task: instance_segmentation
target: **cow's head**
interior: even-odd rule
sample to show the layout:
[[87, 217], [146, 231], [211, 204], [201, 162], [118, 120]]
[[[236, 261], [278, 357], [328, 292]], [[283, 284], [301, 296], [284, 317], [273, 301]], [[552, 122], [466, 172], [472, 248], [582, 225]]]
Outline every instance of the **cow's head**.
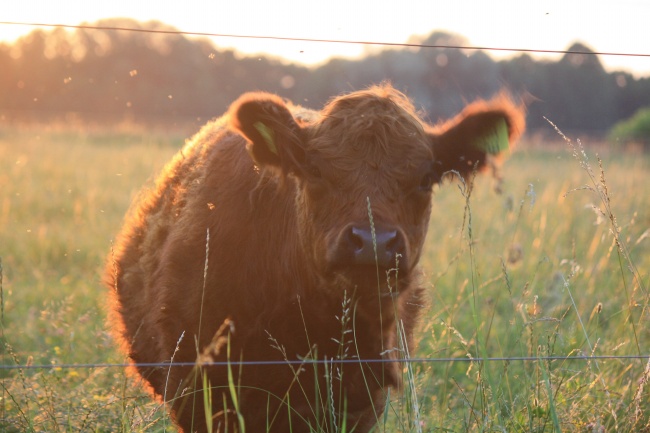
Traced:
[[302, 116], [299, 108], [286, 105], [278, 96], [262, 93], [246, 94], [234, 103], [230, 111], [231, 126], [248, 140], [248, 150], [257, 165], [272, 171], [278, 176], [295, 178], [297, 189], [296, 202], [302, 246], [322, 276], [342, 275], [355, 280], [377, 275], [377, 266], [382, 270], [396, 268], [403, 275], [408, 274], [418, 262], [425, 237], [431, 210], [431, 192], [434, 185], [440, 183], [446, 173], [454, 172], [466, 177], [476, 169], [481, 170], [517, 139], [524, 129], [524, 111], [503, 94], [490, 101], [479, 101], [469, 104], [459, 115], [444, 123], [429, 126], [418, 117], [411, 102], [402, 94], [387, 84], [338, 97], [329, 102], [320, 113]]

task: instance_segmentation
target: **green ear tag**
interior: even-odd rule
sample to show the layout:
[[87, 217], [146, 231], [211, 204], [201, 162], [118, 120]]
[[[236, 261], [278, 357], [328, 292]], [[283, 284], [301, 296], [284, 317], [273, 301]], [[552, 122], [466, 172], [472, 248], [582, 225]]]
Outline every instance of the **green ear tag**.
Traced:
[[493, 129], [483, 136], [476, 140], [473, 144], [475, 148], [482, 150], [490, 154], [495, 155], [508, 150], [509, 149], [508, 128], [505, 119], [500, 119], [493, 128]]
[[278, 155], [278, 151], [276, 146], [274, 142], [274, 131], [261, 122], [259, 121], [252, 124], [255, 128], [262, 136], [267, 145], [268, 149], [274, 154]]

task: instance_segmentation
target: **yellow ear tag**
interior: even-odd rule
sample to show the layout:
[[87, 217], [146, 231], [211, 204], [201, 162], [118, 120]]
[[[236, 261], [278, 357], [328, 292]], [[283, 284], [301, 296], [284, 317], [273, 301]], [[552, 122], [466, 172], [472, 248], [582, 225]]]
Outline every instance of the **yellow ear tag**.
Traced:
[[269, 150], [274, 154], [278, 155], [278, 150], [274, 143], [274, 131], [261, 122], [259, 121], [253, 124], [253, 125], [263, 138], [266, 143]]
[[508, 150], [509, 149], [508, 128], [505, 119], [500, 119], [491, 131], [474, 142], [473, 146], [490, 154], [495, 155]]

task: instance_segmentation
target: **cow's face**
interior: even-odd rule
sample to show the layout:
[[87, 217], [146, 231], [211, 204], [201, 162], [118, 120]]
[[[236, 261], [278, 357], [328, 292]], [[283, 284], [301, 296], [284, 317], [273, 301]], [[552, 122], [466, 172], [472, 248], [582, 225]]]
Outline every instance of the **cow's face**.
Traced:
[[426, 234], [431, 208], [431, 191], [446, 172], [455, 171], [463, 176], [487, 164], [490, 153], [497, 154], [523, 130], [523, 113], [503, 96], [498, 101], [474, 103], [449, 122], [433, 127], [422, 122], [406, 97], [389, 86], [381, 86], [339, 97], [330, 102], [320, 113], [311, 113], [307, 120], [296, 109], [287, 107], [279, 98], [265, 94], [247, 94], [233, 105], [230, 114], [232, 124], [249, 142], [249, 152], [258, 165], [274, 170], [280, 176], [292, 175], [296, 182], [296, 206], [302, 247], [322, 277], [344, 277], [356, 282], [376, 278], [391, 269], [405, 277], [418, 262]]

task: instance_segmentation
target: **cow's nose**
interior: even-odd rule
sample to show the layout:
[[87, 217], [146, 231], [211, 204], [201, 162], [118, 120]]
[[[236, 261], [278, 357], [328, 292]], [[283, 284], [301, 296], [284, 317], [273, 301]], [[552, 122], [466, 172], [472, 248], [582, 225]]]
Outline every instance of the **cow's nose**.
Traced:
[[347, 256], [352, 258], [352, 264], [361, 265], [377, 265], [381, 267], [387, 268], [396, 266], [398, 255], [403, 255], [405, 244], [401, 234], [398, 230], [376, 228], [374, 235], [370, 227], [348, 226], [340, 239], [342, 243], [341, 247], [347, 250]]

